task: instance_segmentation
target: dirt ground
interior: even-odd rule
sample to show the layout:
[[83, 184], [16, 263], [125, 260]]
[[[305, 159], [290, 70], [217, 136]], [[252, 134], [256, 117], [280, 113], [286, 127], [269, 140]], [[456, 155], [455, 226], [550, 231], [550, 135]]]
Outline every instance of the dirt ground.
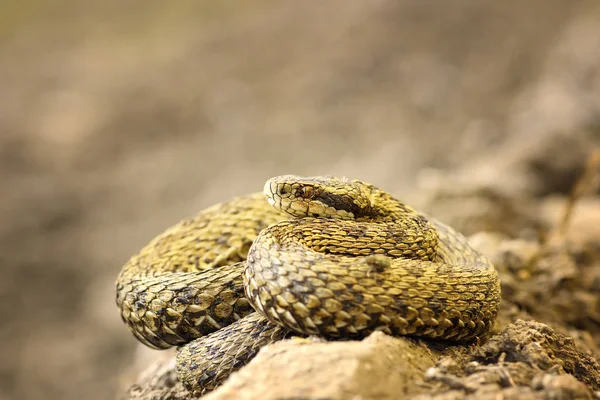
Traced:
[[[0, 181], [3, 189], [0, 198], [0, 344], [0, 399], [109, 399], [126, 392], [141, 370], [166, 354], [141, 348], [120, 320], [114, 300], [114, 281], [122, 264], [161, 230], [215, 202], [262, 188], [267, 177], [283, 174], [348, 176], [371, 182], [461, 230], [494, 261], [502, 277], [503, 304], [496, 335], [481, 347], [433, 358], [430, 370], [418, 372], [427, 385], [411, 393], [428, 398], [459, 398], [501, 392], [509, 398], [600, 398], [600, 225], [599, 172], [587, 181], [587, 192], [577, 204], [566, 233], [557, 232], [570, 193], [594, 149], [600, 147], [600, 4], [593, 0], [470, 1], [336, 0], [323, 3], [259, 1], [246, 2], [74, 1], [38, 2], [5, 8], [0, 15]], [[479, 378], [496, 373], [492, 390]]]

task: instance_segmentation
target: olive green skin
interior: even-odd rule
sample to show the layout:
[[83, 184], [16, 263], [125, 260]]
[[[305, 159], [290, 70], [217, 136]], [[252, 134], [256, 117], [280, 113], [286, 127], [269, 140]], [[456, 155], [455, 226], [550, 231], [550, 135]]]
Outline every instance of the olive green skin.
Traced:
[[470, 246], [466, 238], [448, 226], [409, 207], [378, 188], [363, 182], [327, 177], [280, 176], [267, 181], [263, 191], [213, 206], [174, 226], [155, 238], [124, 266], [117, 280], [117, 301], [123, 320], [140, 341], [155, 349], [178, 345], [177, 369], [179, 378], [193, 394], [202, 394], [214, 388], [253, 357], [260, 348], [292, 333], [330, 338], [361, 338], [376, 330], [393, 335], [404, 335], [458, 342], [466, 342], [489, 332], [497, 315], [500, 301], [500, 286], [498, 274], [489, 261]]

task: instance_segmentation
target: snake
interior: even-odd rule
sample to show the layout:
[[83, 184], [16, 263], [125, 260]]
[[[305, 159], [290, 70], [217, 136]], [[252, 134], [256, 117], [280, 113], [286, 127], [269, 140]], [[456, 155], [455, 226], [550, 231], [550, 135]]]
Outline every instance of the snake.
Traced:
[[123, 321], [138, 340], [151, 348], [162, 350], [177, 345], [176, 370], [179, 381], [194, 395], [198, 396], [213, 390], [224, 382], [230, 374], [248, 363], [262, 347], [291, 336], [318, 336], [330, 340], [359, 340], [376, 331], [391, 335], [463, 343], [484, 337], [491, 331], [499, 309], [501, 293], [498, 273], [488, 259], [470, 245], [467, 238], [449, 226], [405, 204], [387, 192], [363, 181], [327, 176], [304, 177], [292, 175], [282, 175], [267, 180], [263, 190], [214, 205], [174, 225], [153, 239], [123, 266], [116, 281], [116, 301]]

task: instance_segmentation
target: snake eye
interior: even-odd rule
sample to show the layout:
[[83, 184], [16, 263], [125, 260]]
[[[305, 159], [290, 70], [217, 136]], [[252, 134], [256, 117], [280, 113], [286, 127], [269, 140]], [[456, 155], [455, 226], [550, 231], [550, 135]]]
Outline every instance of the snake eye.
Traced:
[[303, 186], [297, 190], [296, 195], [296, 196], [304, 198], [312, 198], [314, 194], [314, 188], [311, 186]]

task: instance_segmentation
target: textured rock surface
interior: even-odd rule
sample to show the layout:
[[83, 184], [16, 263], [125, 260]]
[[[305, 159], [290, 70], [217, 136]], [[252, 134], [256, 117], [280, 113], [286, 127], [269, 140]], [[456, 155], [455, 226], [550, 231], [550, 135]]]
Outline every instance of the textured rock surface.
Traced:
[[517, 320], [482, 346], [475, 349], [464, 359], [445, 357], [439, 360], [436, 367], [429, 369], [426, 374], [427, 380], [438, 384], [433, 394], [417, 397], [421, 399], [431, 398], [440, 399], [469, 398], [477, 399], [489, 396], [500, 398], [583, 399], [592, 399], [594, 391], [600, 390], [600, 366], [595, 359], [575, 346], [573, 339], [556, 333], [546, 325], [533, 321]]
[[[366, 400], [408, 398], [427, 399], [492, 398], [592, 399], [595, 393], [600, 394], [600, 366], [593, 356], [577, 347], [573, 339], [558, 333], [546, 325], [535, 321], [516, 320], [481, 346], [446, 346], [407, 339], [390, 337], [377, 332], [362, 341], [328, 343], [317, 339], [288, 339], [263, 348], [253, 361], [236, 373], [217, 390], [203, 397], [210, 400], [237, 399], [339, 399], [358, 398]], [[172, 363], [159, 363], [143, 373], [138, 384], [130, 388], [127, 399], [188, 399], [185, 389], [177, 383]]]
[[400, 393], [414, 393], [423, 389], [418, 387], [422, 382], [424, 370], [433, 365], [435, 356], [424, 344], [408, 340], [392, 338], [381, 333], [375, 333], [360, 342], [313, 343], [307, 339], [293, 339], [272, 345], [261, 351], [254, 361], [232, 376], [227, 383], [205, 398], [214, 400], [231, 398], [248, 399], [266, 399], [296, 398], [341, 400], [350, 398], [375, 399], [396, 399]]

